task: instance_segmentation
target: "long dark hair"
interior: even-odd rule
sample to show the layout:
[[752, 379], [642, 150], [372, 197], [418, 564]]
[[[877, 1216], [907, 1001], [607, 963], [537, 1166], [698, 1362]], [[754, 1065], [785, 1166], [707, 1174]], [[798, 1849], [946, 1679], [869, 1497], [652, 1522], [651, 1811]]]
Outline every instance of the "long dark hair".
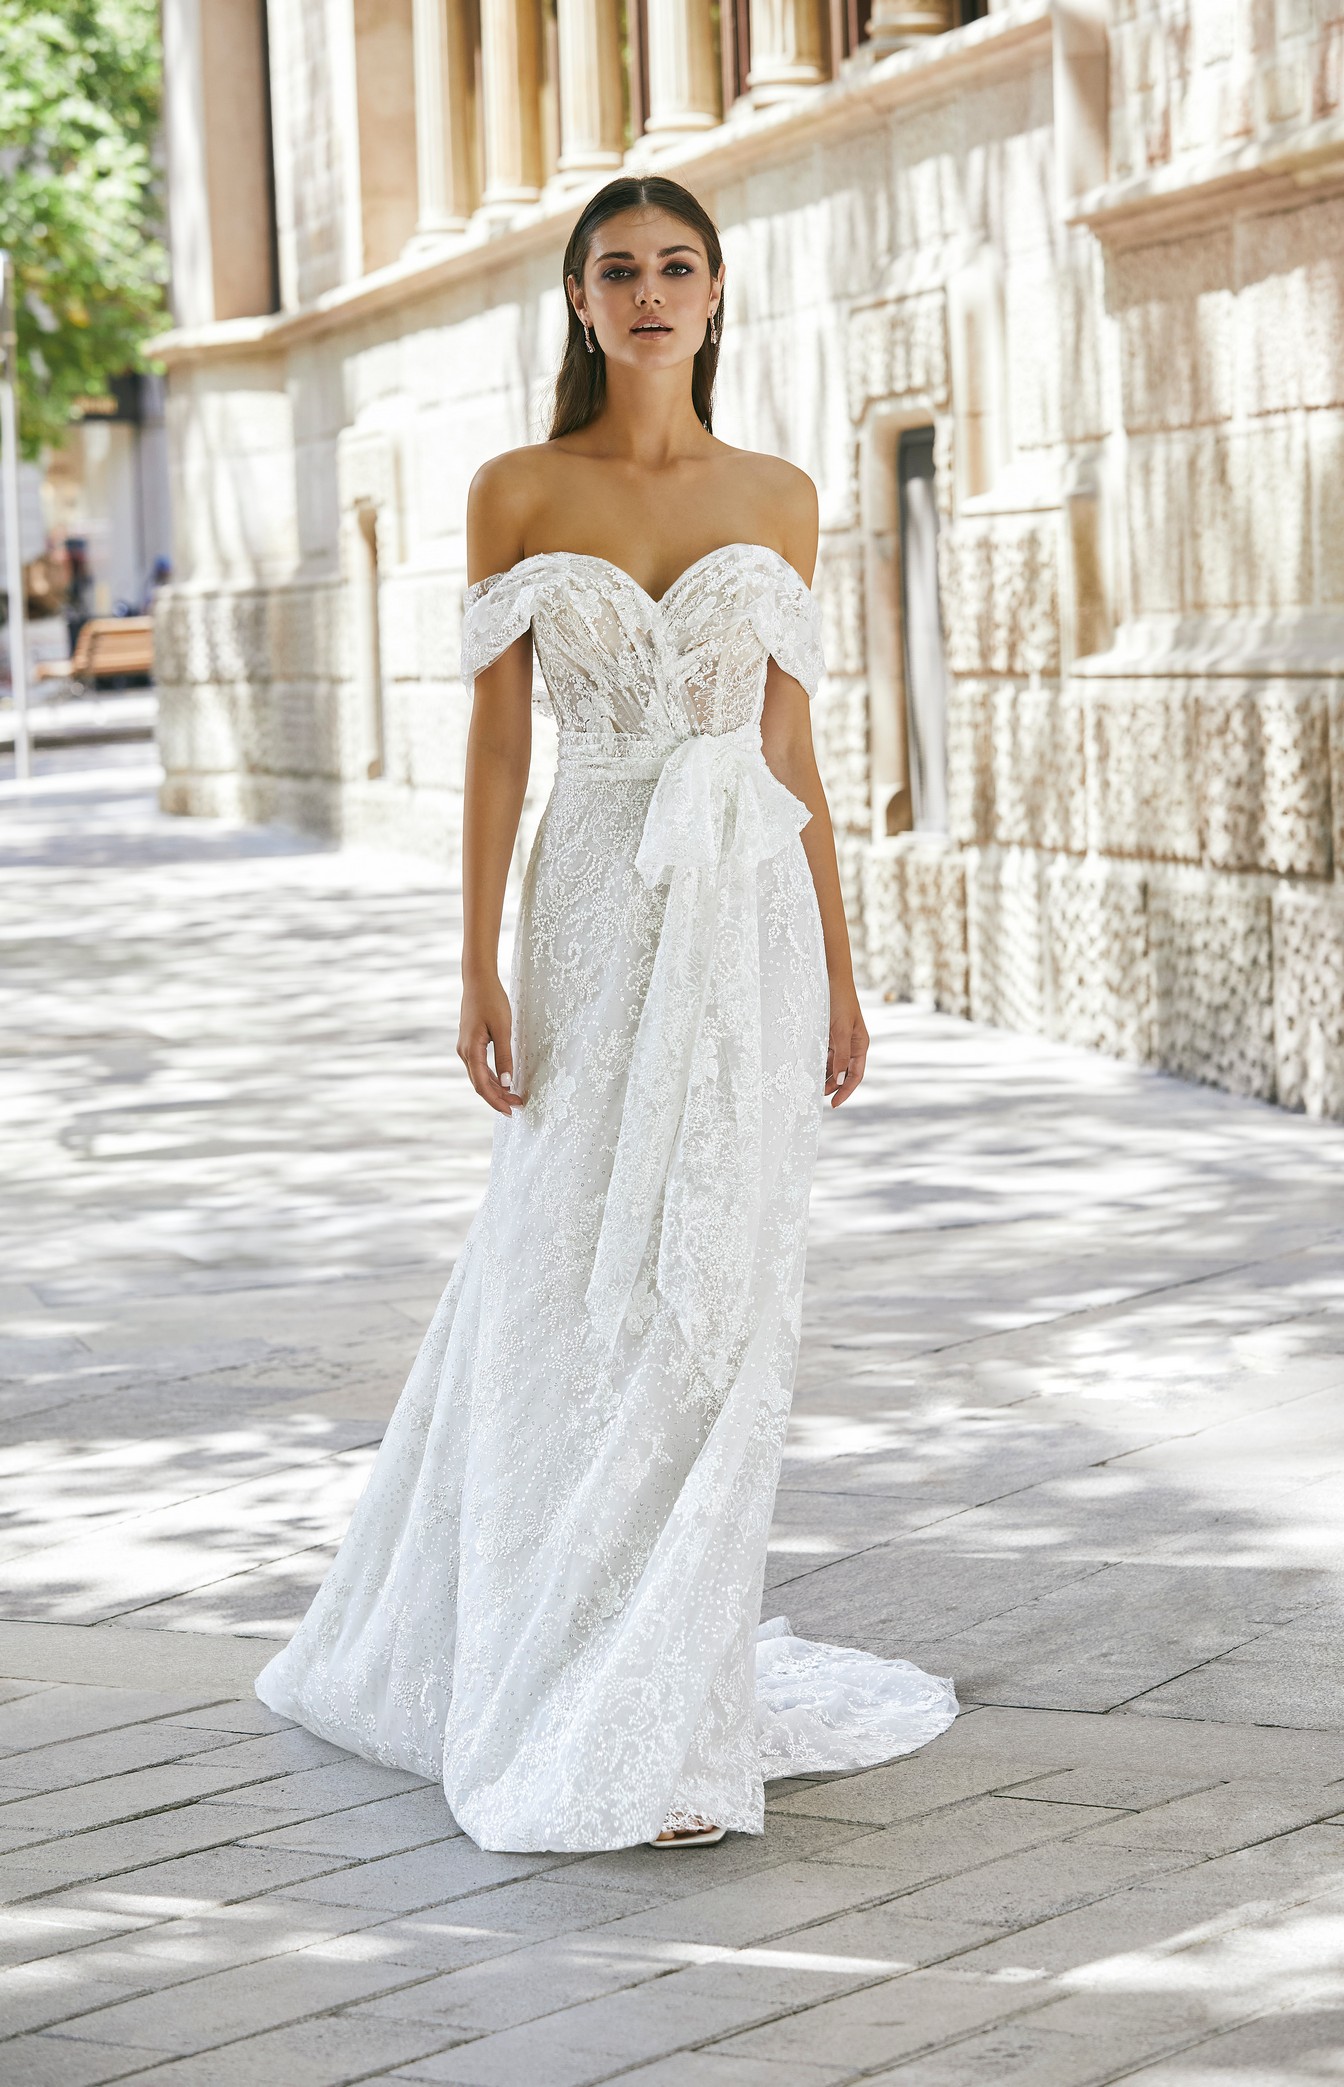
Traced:
[[[591, 355], [586, 349], [583, 330], [569, 293], [570, 278], [582, 284], [584, 268], [598, 229], [614, 215], [636, 208], [662, 209], [697, 234], [705, 246], [711, 275], [716, 275], [722, 263], [721, 243], [713, 220], [691, 192], [673, 180], [659, 175], [625, 175], [612, 180], [590, 199], [574, 225], [564, 254], [563, 271], [567, 317], [566, 343], [556, 381], [549, 439], [554, 440], [585, 428], [600, 412], [606, 392], [605, 355], [595, 339]], [[719, 351], [707, 328], [705, 340], [695, 354], [692, 375], [692, 396], [695, 413], [707, 430], [712, 430], [712, 399]], [[720, 294], [716, 332], [721, 333], [724, 307]]]

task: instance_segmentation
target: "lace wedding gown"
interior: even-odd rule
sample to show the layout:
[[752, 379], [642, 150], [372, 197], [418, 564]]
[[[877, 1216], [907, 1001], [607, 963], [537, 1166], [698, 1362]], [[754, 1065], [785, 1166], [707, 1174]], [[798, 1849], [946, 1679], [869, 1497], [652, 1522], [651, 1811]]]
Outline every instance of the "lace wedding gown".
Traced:
[[544, 552], [470, 589], [462, 636], [465, 683], [531, 627], [559, 729], [558, 775], [525, 876], [514, 958], [515, 1075], [527, 1105], [497, 1126], [490, 1183], [338, 1554], [299, 1632], [257, 1680], [264, 1703], [347, 1749], [441, 1782], [458, 1824], [483, 1847], [502, 1850], [611, 1850], [655, 1836], [669, 1817], [698, 1815], [742, 1832], [763, 1830], [763, 1777], [867, 1766], [924, 1745], [956, 1715], [952, 1686], [902, 1662], [797, 1640], [782, 1619], [758, 1629], [765, 1552], [798, 1346], [809, 1188], [822, 1101], [828, 1008], [820, 919], [799, 832], [809, 814], [765, 766], [758, 730], [768, 657], [814, 693], [822, 669], [815, 601], [777, 553], [743, 543], [709, 553], [656, 601], [617, 566], [587, 555]]

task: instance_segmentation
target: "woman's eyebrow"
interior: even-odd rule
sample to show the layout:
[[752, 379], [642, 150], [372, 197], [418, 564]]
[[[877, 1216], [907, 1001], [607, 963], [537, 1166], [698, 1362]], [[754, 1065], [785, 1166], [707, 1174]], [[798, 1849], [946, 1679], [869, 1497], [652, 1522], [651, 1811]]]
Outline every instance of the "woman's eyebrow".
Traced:
[[[662, 258], [681, 253], [695, 254], [698, 250], [692, 244], [682, 244], [659, 249], [657, 258]], [[632, 260], [636, 257], [629, 250], [610, 250], [598, 256], [599, 261], [613, 260]]]

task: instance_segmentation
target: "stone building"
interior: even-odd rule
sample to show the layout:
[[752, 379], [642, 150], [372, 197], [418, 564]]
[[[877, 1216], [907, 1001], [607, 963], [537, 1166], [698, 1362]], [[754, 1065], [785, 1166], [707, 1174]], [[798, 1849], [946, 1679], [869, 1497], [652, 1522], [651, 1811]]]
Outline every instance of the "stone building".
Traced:
[[1344, 1115], [1344, 45], [1344, 0], [872, 0], [702, 0], [164, 0], [176, 329], [167, 339], [177, 578], [161, 612], [164, 803], [175, 812], [231, 812], [446, 852], [456, 847], [466, 706], [455, 678], [466, 485], [484, 457], [540, 434], [563, 325], [559, 259], [577, 199], [623, 163], [665, 169], [695, 188], [722, 224], [729, 272], [717, 426], [730, 440], [792, 456], [819, 483], [829, 678], [816, 717], [854, 915], [876, 984], [977, 1020], [1047, 1033], [1316, 1112]]

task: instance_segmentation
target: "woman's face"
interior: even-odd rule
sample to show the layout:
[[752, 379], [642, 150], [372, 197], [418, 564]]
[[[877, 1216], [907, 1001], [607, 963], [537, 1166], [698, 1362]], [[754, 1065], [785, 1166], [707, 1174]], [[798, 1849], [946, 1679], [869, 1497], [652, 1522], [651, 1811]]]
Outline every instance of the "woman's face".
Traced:
[[710, 314], [716, 308], [722, 288], [723, 269], [712, 275], [703, 241], [688, 225], [661, 209], [639, 208], [615, 214], [598, 228], [584, 266], [582, 284], [570, 279], [570, 294], [580, 318], [588, 323], [609, 362], [662, 370], [691, 360], [703, 343]]

